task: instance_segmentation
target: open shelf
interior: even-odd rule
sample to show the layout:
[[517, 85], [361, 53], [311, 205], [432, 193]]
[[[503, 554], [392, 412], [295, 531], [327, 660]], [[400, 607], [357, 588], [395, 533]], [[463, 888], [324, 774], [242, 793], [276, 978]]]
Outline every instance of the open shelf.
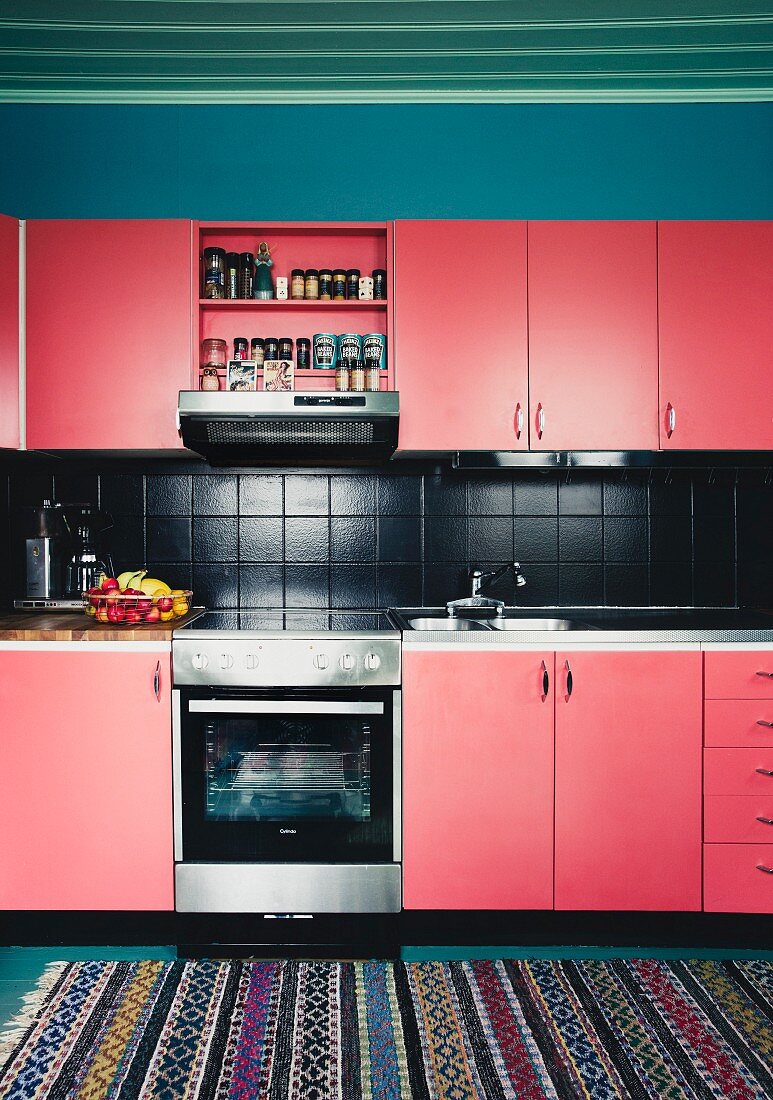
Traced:
[[316, 309], [349, 310], [373, 310], [386, 312], [388, 301], [384, 299], [365, 300], [353, 299], [342, 301], [277, 299], [199, 299], [199, 307], [203, 309], [226, 310], [231, 309], [244, 310], [259, 309], [257, 310], [278, 309], [283, 310], [287, 308], [303, 310]]

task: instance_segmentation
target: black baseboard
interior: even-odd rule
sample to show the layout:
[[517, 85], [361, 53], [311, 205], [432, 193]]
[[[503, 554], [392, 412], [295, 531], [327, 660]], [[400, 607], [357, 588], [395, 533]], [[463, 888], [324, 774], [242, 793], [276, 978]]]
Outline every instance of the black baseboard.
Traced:
[[508, 911], [408, 911], [394, 915], [316, 915], [310, 920], [268, 920], [257, 914], [186, 914], [150, 912], [0, 911], [0, 946], [126, 946], [178, 944], [182, 955], [220, 954], [224, 957], [275, 957], [301, 954], [307, 957], [396, 957], [400, 945], [449, 947], [546, 946], [718, 948], [770, 950], [773, 945], [773, 915], [696, 913]]

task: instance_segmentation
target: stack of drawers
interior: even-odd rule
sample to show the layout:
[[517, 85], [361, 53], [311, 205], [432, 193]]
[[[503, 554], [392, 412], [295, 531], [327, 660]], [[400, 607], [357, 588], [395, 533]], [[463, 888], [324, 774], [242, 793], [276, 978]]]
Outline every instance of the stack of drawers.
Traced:
[[773, 913], [773, 651], [738, 650], [705, 652], [704, 683], [704, 910], [716, 912]]

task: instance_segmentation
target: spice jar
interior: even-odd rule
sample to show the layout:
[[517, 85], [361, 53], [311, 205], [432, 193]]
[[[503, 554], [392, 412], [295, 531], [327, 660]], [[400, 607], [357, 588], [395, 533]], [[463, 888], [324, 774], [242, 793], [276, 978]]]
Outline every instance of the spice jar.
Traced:
[[336, 390], [340, 392], [347, 392], [349, 389], [349, 384], [350, 374], [348, 361], [344, 360], [338, 360], [336, 367], [335, 381], [336, 385]]
[[233, 359], [241, 361], [247, 360], [248, 356], [248, 340], [245, 338], [240, 338], [238, 337], [234, 339]]
[[340, 301], [345, 300], [346, 296], [347, 278], [345, 269], [334, 269], [332, 277], [332, 296], [333, 300]]
[[365, 364], [365, 387], [368, 392], [377, 392], [380, 388], [380, 380], [381, 376], [379, 368], [372, 361]]
[[304, 299], [305, 293], [305, 275], [303, 269], [293, 269], [291, 273], [291, 299], [296, 300], [300, 300]]
[[387, 296], [386, 269], [374, 269], [372, 273], [373, 283], [373, 300], [384, 300]]
[[292, 360], [293, 354], [293, 340], [290, 338], [280, 338], [278, 342], [278, 359], [288, 361]]
[[333, 280], [333, 274], [331, 269], [320, 269], [319, 274], [319, 300], [331, 300], [332, 296]]
[[301, 338], [296, 341], [296, 362], [298, 369], [311, 369], [311, 341], [308, 339]]
[[252, 253], [246, 252], [240, 254], [239, 259], [239, 299], [249, 299], [253, 297], [254, 275], [254, 257]]
[[202, 367], [225, 367], [227, 360], [227, 344], [224, 339], [214, 338], [207, 338], [202, 341], [201, 348], [201, 361]]
[[262, 338], [253, 338], [251, 341], [251, 358], [258, 366], [262, 366], [265, 358], [264, 349], [264, 342]]
[[319, 297], [319, 269], [306, 269], [305, 276], [305, 284], [304, 297], [308, 300], [317, 300]]
[[228, 252], [225, 259], [226, 269], [226, 288], [225, 297], [229, 299], [237, 299], [239, 296], [239, 254], [235, 252]]
[[357, 300], [359, 295], [359, 287], [360, 269], [348, 269], [346, 272], [346, 298], [353, 300]]
[[278, 342], [277, 338], [270, 337], [266, 337], [264, 341], [264, 360], [276, 360], [279, 358], [278, 353]]
[[203, 250], [204, 264], [204, 271], [202, 295], [206, 299], [221, 299], [225, 297], [225, 274], [226, 254], [225, 249], [218, 247], [208, 247]]
[[216, 367], [204, 367], [201, 374], [200, 387], [201, 391], [216, 391], [220, 390], [220, 379]]
[[365, 392], [365, 378], [364, 361], [361, 358], [349, 360], [350, 373], [349, 387], [352, 392]]

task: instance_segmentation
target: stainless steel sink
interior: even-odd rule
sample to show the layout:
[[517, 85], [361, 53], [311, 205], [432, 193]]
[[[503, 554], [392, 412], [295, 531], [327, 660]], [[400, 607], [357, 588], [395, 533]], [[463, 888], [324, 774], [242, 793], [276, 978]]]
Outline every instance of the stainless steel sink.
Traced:
[[475, 620], [459, 618], [453, 618], [446, 615], [441, 617], [427, 616], [407, 619], [408, 626], [415, 630], [436, 630], [457, 632], [472, 631], [485, 631], [489, 629], [487, 625]]
[[489, 629], [508, 631], [523, 631], [538, 630], [555, 631], [591, 629], [587, 624], [577, 620], [558, 618], [507, 618], [495, 617], [487, 621]]
[[596, 629], [579, 620], [560, 618], [516, 616], [506, 614], [478, 620], [464, 617], [452, 617], [445, 613], [433, 615], [427, 614], [414, 617], [407, 617], [404, 621], [408, 628], [421, 631], [436, 630], [454, 632], [477, 631], [556, 631]]

